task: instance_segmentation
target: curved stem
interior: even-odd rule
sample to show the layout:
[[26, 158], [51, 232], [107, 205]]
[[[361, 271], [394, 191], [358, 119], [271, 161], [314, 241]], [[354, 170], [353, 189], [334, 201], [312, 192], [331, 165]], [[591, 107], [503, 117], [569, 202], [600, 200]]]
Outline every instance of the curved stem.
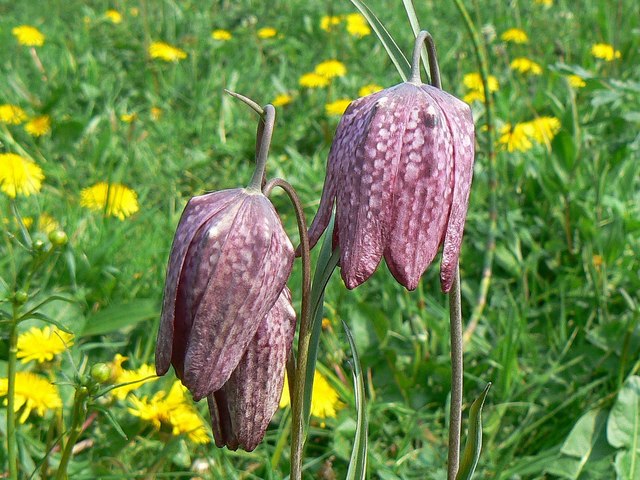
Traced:
[[276, 114], [275, 107], [269, 104], [264, 107], [264, 126], [259, 126], [258, 130], [259, 146], [256, 158], [256, 166], [251, 180], [247, 188], [260, 191], [262, 186], [264, 176], [265, 176], [266, 165], [274, 127]]
[[437, 88], [441, 88], [441, 83], [435, 43], [431, 35], [428, 31], [423, 30], [418, 33], [414, 45], [411, 68], [411, 76], [408, 82], [421, 84], [422, 83], [420, 75], [420, 60], [423, 43], [426, 43], [429, 62], [429, 71], [431, 79], [431, 85]]
[[463, 352], [462, 329], [461, 299], [460, 288], [459, 267], [457, 264], [452, 288], [449, 294], [450, 312], [451, 369], [451, 392], [448, 449], [448, 471], [447, 480], [455, 479], [459, 466], [461, 427], [462, 395], [463, 391]]
[[291, 468], [290, 476], [291, 480], [300, 480], [302, 476], [302, 461], [304, 445], [304, 425], [303, 404], [309, 345], [312, 331], [310, 327], [312, 319], [310, 313], [311, 273], [309, 242], [305, 217], [302, 205], [295, 190], [289, 183], [282, 179], [277, 178], [268, 182], [263, 189], [263, 193], [268, 196], [273, 188], [277, 186], [283, 189], [289, 197], [294, 207], [299, 230], [303, 273], [302, 284], [301, 317], [298, 341], [298, 346], [295, 379], [293, 383], [292, 410]]

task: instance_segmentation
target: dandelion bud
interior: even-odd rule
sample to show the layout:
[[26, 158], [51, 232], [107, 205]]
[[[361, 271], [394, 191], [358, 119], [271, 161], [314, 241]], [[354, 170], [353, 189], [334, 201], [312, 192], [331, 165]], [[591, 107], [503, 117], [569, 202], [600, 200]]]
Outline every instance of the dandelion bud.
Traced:
[[49, 233], [48, 238], [51, 243], [54, 247], [62, 247], [68, 243], [68, 238], [65, 232], [61, 230], [55, 230]]
[[103, 363], [97, 363], [92, 366], [90, 370], [90, 375], [93, 380], [100, 384], [105, 383], [110, 380], [111, 374], [111, 368], [107, 364]]

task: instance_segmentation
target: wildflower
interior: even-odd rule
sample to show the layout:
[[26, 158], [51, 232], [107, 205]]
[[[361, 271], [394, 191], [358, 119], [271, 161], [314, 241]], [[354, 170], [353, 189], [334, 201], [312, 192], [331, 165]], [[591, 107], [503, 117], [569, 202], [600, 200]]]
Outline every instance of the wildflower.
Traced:
[[226, 41], [231, 40], [232, 36], [232, 35], [229, 31], [221, 29], [217, 29], [217, 30], [212, 31], [211, 36], [214, 40], [222, 41]]
[[167, 272], [161, 322], [156, 351], [156, 368], [159, 375], [165, 374], [172, 364], [176, 373], [197, 401], [207, 395], [216, 445], [253, 450], [260, 441], [277, 406], [277, 394], [282, 386], [285, 362], [292, 343], [295, 326], [295, 317], [286, 283], [293, 264], [293, 248], [270, 201], [253, 187], [215, 192], [192, 198], [184, 210], [174, 239]]
[[442, 291], [450, 291], [459, 254], [471, 180], [474, 151], [473, 121], [469, 106], [442, 90], [420, 83], [407, 82], [353, 101], [340, 120], [327, 162], [327, 171], [320, 205], [309, 231], [311, 245], [315, 245], [328, 223], [335, 201], [336, 205], [336, 226], [334, 232], [334, 246], [339, 246], [341, 274], [348, 289], [352, 289], [364, 282], [374, 272], [383, 255], [393, 276], [410, 291], [416, 288], [420, 277], [434, 258], [440, 245], [444, 243], [441, 276]]
[[262, 39], [266, 39], [275, 37], [277, 35], [277, 31], [275, 28], [269, 27], [262, 27], [264, 28], [260, 28], [257, 32], [257, 36]]
[[349, 99], [340, 99], [333, 102], [331, 102], [325, 105], [325, 111], [327, 115], [334, 115], [341, 116], [352, 101]]
[[113, 216], [123, 220], [139, 210], [136, 192], [122, 184], [114, 183], [99, 182], [92, 186], [86, 188], [81, 191], [80, 205], [94, 211], [102, 211], [107, 216]]
[[509, 152], [520, 151], [524, 152], [530, 150], [533, 146], [531, 139], [533, 133], [533, 129], [530, 123], [519, 123], [512, 127], [511, 123], [507, 123], [499, 131], [500, 135], [498, 142], [501, 147]]
[[592, 260], [593, 264], [596, 269], [600, 269], [603, 263], [603, 258], [602, 256], [598, 254], [594, 254], [592, 258]]
[[346, 73], [346, 69], [345, 65], [341, 62], [337, 60], [329, 60], [322, 62], [315, 67], [314, 72], [319, 75], [327, 79], [331, 79], [335, 77], [343, 77]]
[[292, 102], [292, 96], [288, 94], [284, 93], [286, 94], [281, 94], [277, 95], [273, 101], [270, 103], [275, 107], [279, 107], [287, 105]]
[[145, 383], [157, 380], [154, 369], [151, 365], [143, 364], [137, 369], [133, 370], [122, 369], [113, 379], [114, 385], [123, 384], [122, 386], [118, 386], [112, 390], [114, 397], [121, 400], [125, 399], [129, 393], [137, 389]]
[[353, 13], [345, 16], [347, 23], [347, 32], [353, 36], [360, 38], [368, 35], [372, 32], [364, 16], [359, 13]]
[[41, 115], [43, 116], [36, 117], [30, 120], [24, 127], [26, 132], [33, 136], [38, 137], [48, 134], [51, 130], [51, 118], [47, 115]]
[[329, 85], [329, 79], [316, 73], [306, 73], [300, 77], [299, 81], [299, 85], [303, 87], [310, 88], [320, 88], [325, 87]]
[[604, 60], [608, 62], [612, 61], [621, 57], [621, 52], [615, 49], [612, 45], [604, 43], [599, 43], [593, 45], [591, 49], [591, 54], [596, 58]]
[[537, 63], [525, 57], [520, 57], [513, 60], [510, 65], [510, 68], [521, 73], [529, 73], [533, 75], [539, 75], [543, 72], [541, 66]]
[[[45, 415], [47, 411], [62, 408], [62, 402], [56, 386], [41, 376], [28, 372], [17, 372], [15, 378], [15, 399], [14, 410], [17, 412], [23, 409], [19, 419], [19, 423], [24, 423], [27, 419], [32, 411], [41, 417]], [[5, 396], [8, 392], [8, 378], [0, 378], [0, 396]]]
[[153, 106], [150, 110], [150, 116], [153, 121], [159, 121], [162, 116], [163, 112], [161, 108]]
[[577, 75], [573, 74], [567, 76], [567, 82], [568, 80], [570, 86], [574, 88], [582, 88], [586, 86], [586, 83], [583, 78]]
[[325, 31], [328, 32], [332, 31], [334, 26], [339, 25], [341, 20], [339, 16], [323, 16], [321, 19], [320, 24], [320, 28]]
[[60, 224], [50, 215], [46, 213], [42, 213], [39, 217], [38, 222], [38, 230], [44, 233], [49, 234], [53, 232], [61, 229]]
[[0, 105], [0, 123], [4, 123], [14, 125], [19, 125], [27, 119], [27, 116], [23, 109], [18, 106], [9, 104]]
[[531, 126], [531, 137], [539, 143], [546, 144], [550, 142], [560, 130], [561, 126], [560, 120], [555, 117], [542, 116], [544, 117], [539, 117], [527, 123]]
[[111, 23], [116, 24], [120, 24], [122, 21], [122, 17], [121, 13], [116, 10], [110, 9], [105, 12], [105, 16]]
[[73, 334], [67, 333], [60, 330], [56, 327], [45, 326], [41, 329], [33, 327], [26, 332], [19, 335], [17, 345], [17, 358], [21, 359], [22, 364], [33, 360], [39, 363], [50, 361], [57, 355], [63, 352], [73, 344]]
[[15, 198], [18, 194], [27, 196], [40, 191], [44, 177], [42, 170], [39, 166], [30, 160], [13, 153], [0, 153], [0, 189], [11, 198]]
[[112, 362], [106, 363], [111, 372], [111, 376], [110, 379], [112, 383], [117, 383], [117, 380], [124, 371], [122, 364], [129, 358], [118, 353], [114, 356], [114, 360]]
[[507, 30], [501, 35], [501, 39], [506, 42], [512, 42], [518, 44], [523, 44], [528, 43], [528, 37], [526, 33], [522, 30], [518, 28], [512, 28]]
[[135, 112], [133, 113], [125, 113], [120, 115], [120, 120], [126, 123], [131, 123], [135, 120], [136, 120], [138, 116]]
[[359, 89], [358, 94], [359, 97], [363, 97], [377, 92], [383, 90], [383, 87], [380, 86], [376, 84], [367, 84]]
[[187, 58], [187, 53], [180, 49], [164, 42], [153, 42], [148, 49], [148, 53], [151, 58], [156, 59], [160, 59], [167, 62], [177, 62], [186, 58]]
[[[463, 83], [469, 91], [462, 99], [467, 103], [471, 103], [475, 101], [485, 102], [484, 87], [480, 73], [475, 72], [466, 74], [463, 78]], [[487, 78], [488, 87], [491, 93], [499, 90], [499, 83], [496, 77], [490, 74]]]
[[553, 4], [553, 0], [534, 0], [534, 3], [548, 7], [552, 6]]
[[12, 33], [17, 40], [20, 45], [31, 47], [38, 47], [43, 46], [45, 37], [38, 29], [32, 26], [24, 25], [12, 28]]
[[[340, 401], [338, 393], [327, 380], [326, 377], [316, 370], [314, 376], [311, 404], [311, 414], [316, 417], [323, 419], [328, 418], [335, 418], [337, 411], [344, 407], [344, 404]], [[288, 383], [286, 374], [284, 384], [279, 404], [279, 408], [284, 408], [290, 404], [290, 397]]]

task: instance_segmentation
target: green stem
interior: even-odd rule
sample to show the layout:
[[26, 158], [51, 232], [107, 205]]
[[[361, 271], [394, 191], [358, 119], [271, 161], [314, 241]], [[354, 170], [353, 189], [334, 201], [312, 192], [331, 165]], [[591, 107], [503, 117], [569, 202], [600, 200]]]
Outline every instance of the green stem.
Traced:
[[256, 166], [251, 180], [248, 189], [261, 190], [266, 169], [266, 165], [274, 127], [276, 113], [275, 108], [269, 104], [264, 107], [265, 116], [264, 117], [264, 125], [258, 127], [258, 136], [260, 143], [256, 158]]
[[462, 325], [461, 302], [459, 268], [457, 265], [452, 288], [449, 294], [450, 312], [451, 369], [451, 395], [450, 408], [448, 454], [448, 471], [447, 480], [455, 479], [459, 466], [461, 427], [462, 397], [463, 391], [463, 348]]
[[73, 448], [83, 430], [83, 424], [87, 415], [87, 409], [86, 400], [89, 394], [88, 389], [84, 386], [78, 386], [75, 393], [70, 430], [68, 438], [64, 448], [56, 475], [55, 480], [67, 480], [67, 468], [72, 455]]
[[477, 298], [469, 323], [464, 333], [463, 340], [465, 344], [469, 341], [480, 320], [486, 304], [486, 300], [491, 281], [495, 248], [495, 241], [497, 229], [497, 185], [495, 139], [495, 108], [493, 94], [489, 88], [489, 65], [487, 52], [479, 34], [469, 14], [461, 0], [453, 0], [462, 16], [472, 42], [474, 51], [479, 67], [484, 93], [484, 99], [486, 115], [486, 132], [488, 161], [487, 168], [489, 195], [489, 228], [481, 281]]
[[7, 412], [6, 416], [7, 422], [6, 428], [7, 434], [7, 448], [9, 467], [9, 478], [12, 480], [17, 480], [18, 476], [17, 451], [16, 430], [15, 397], [15, 388], [17, 357], [18, 319], [19, 315], [18, 308], [14, 303], [13, 312], [13, 319], [11, 325], [9, 344], [8, 369], [7, 408]]
[[426, 43], [426, 45], [429, 61], [429, 71], [431, 79], [431, 84], [437, 88], [441, 88], [440, 83], [441, 83], [436, 50], [434, 40], [429, 32], [423, 30], [418, 33], [414, 45], [411, 68], [411, 76], [408, 82], [420, 84], [422, 83], [420, 75], [420, 60], [423, 43]]

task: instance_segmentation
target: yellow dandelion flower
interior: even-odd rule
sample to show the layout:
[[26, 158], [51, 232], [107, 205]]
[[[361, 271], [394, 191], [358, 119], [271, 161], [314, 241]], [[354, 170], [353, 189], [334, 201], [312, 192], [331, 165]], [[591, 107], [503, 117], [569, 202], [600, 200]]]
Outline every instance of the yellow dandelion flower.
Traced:
[[325, 318], [322, 319], [322, 321], [321, 325], [323, 330], [327, 330], [331, 328], [332, 326], [331, 321], [330, 319], [325, 317]]
[[340, 24], [341, 20], [339, 16], [323, 16], [321, 19], [320, 24], [320, 28], [325, 31], [328, 32], [332, 31], [333, 27], [339, 24]]
[[329, 79], [316, 73], [306, 73], [300, 77], [299, 81], [299, 85], [306, 88], [320, 88], [325, 87], [329, 85]]
[[559, 119], [555, 117], [543, 116], [526, 123], [531, 126], [531, 137], [540, 144], [548, 144], [561, 129], [561, 124]]
[[41, 33], [38, 29], [32, 26], [26, 25], [21, 25], [12, 29], [12, 33], [17, 40], [20, 45], [31, 47], [38, 47], [44, 45], [45, 35]]
[[150, 116], [153, 121], [159, 121], [162, 116], [163, 112], [161, 108], [153, 106], [150, 110]]
[[314, 72], [319, 75], [328, 79], [331, 79], [335, 77], [343, 77], [346, 73], [346, 69], [345, 65], [341, 62], [337, 60], [329, 60], [322, 62], [315, 67]]
[[353, 36], [360, 38], [368, 35], [372, 32], [365, 18], [362, 14], [358, 13], [353, 13], [345, 16], [347, 23], [347, 32]]
[[30, 120], [24, 127], [26, 132], [33, 136], [38, 137], [48, 134], [51, 130], [51, 118], [47, 115], [41, 115], [43, 116], [36, 117]]
[[26, 332], [19, 335], [17, 343], [17, 357], [25, 364], [33, 360], [39, 363], [50, 361], [57, 355], [63, 352], [73, 344], [73, 335], [62, 331], [55, 327], [46, 326], [41, 329], [33, 327]]
[[328, 115], [341, 116], [350, 104], [352, 100], [348, 99], [340, 99], [333, 102], [331, 102], [325, 105], [325, 113]]
[[211, 440], [203, 420], [193, 407], [184, 403], [177, 408], [171, 409], [169, 413], [169, 422], [172, 426], [172, 434], [176, 436], [186, 434], [191, 441], [197, 444], [209, 444]]
[[129, 358], [118, 353], [115, 356], [113, 361], [108, 363], [107, 364], [111, 372], [111, 376], [110, 379], [112, 383], [117, 383], [117, 380], [124, 371], [122, 367], [122, 363], [124, 363]]
[[[485, 102], [484, 88], [481, 75], [477, 72], [464, 74], [463, 81], [464, 86], [470, 91], [462, 98], [467, 103], [471, 103], [474, 101]], [[490, 74], [487, 79], [488, 87], [491, 92], [499, 91], [499, 83], [496, 77]]]
[[284, 93], [286, 94], [278, 94], [271, 103], [274, 107], [279, 107], [287, 105], [291, 103], [293, 99], [291, 95]]
[[39, 166], [30, 160], [12, 153], [0, 153], [0, 189], [11, 198], [15, 198], [18, 194], [27, 196], [40, 191], [44, 177], [42, 170]]
[[262, 27], [264, 28], [260, 28], [257, 32], [257, 36], [262, 39], [266, 39], [275, 37], [277, 35], [277, 31], [275, 28], [269, 27]]
[[46, 213], [42, 213], [39, 217], [38, 222], [38, 230], [44, 233], [48, 234], [54, 231], [61, 230], [60, 224], [50, 215]]
[[27, 119], [27, 116], [23, 109], [18, 106], [9, 104], [0, 105], [0, 123], [4, 123], [14, 125], [19, 125]]
[[[156, 429], [160, 428], [164, 419], [166, 418], [168, 413], [167, 410], [166, 405], [159, 401], [157, 401], [155, 397], [149, 401], [146, 396], [139, 400], [133, 393], [128, 400], [131, 406], [127, 409], [130, 414], [153, 424]], [[162, 394], [165, 392], [158, 392]]]
[[594, 254], [592, 258], [593, 264], [598, 270], [602, 265], [603, 263], [603, 258], [602, 256], [598, 254]]
[[552, 6], [553, 4], [553, 0], [534, 0], [534, 3], [548, 7]]
[[586, 83], [583, 78], [577, 75], [573, 74], [567, 76], [567, 82], [568, 80], [570, 86], [574, 88], [582, 88], [586, 86]]
[[512, 28], [505, 31], [500, 37], [503, 41], [508, 42], [512, 42], [518, 44], [526, 44], [529, 40], [527, 34], [522, 30], [518, 28]]
[[[18, 421], [23, 424], [27, 419], [32, 411], [41, 417], [45, 415], [47, 411], [62, 408], [62, 402], [56, 386], [43, 377], [30, 372], [17, 372], [15, 379], [15, 400], [14, 409], [16, 412], [22, 409], [22, 413]], [[0, 378], [0, 396], [5, 396], [8, 392], [8, 378]]]
[[[22, 225], [28, 230], [32, 227], [33, 223], [33, 218], [31, 217], [21, 217]], [[17, 218], [14, 218], [16, 224], [18, 224], [19, 223]], [[5, 219], [5, 224], [8, 224], [8, 219]]]
[[593, 45], [591, 49], [591, 54], [596, 58], [604, 60], [608, 62], [612, 61], [621, 57], [621, 52], [615, 49], [612, 45], [604, 43], [599, 43]]
[[511, 62], [510, 67], [512, 70], [517, 71], [524, 74], [529, 73], [533, 75], [539, 75], [543, 72], [541, 66], [537, 63], [525, 57], [518, 57]]
[[121, 373], [116, 377], [114, 383], [117, 384], [129, 384], [118, 387], [112, 390], [113, 395], [118, 399], [123, 400], [131, 391], [135, 390], [145, 383], [157, 380], [155, 368], [147, 364], [143, 364], [137, 370], [129, 370], [123, 369]]
[[[337, 411], [344, 407], [344, 404], [340, 401], [338, 393], [329, 383], [325, 377], [318, 370], [314, 374], [314, 381], [312, 393], [311, 408], [311, 414], [316, 417], [321, 418], [326, 418], [328, 417], [335, 418]], [[289, 405], [290, 401], [289, 396], [288, 380], [285, 373], [284, 387], [279, 404], [279, 408], [284, 408]]]
[[131, 123], [137, 119], [138, 115], [134, 112], [135, 113], [125, 113], [120, 115], [120, 120], [126, 123]]
[[92, 186], [86, 188], [81, 191], [80, 205], [94, 211], [100, 211], [104, 212], [106, 216], [114, 216], [122, 220], [135, 213], [139, 210], [136, 192], [122, 184], [112, 183], [100, 182]]
[[112, 9], [106, 11], [104, 15], [111, 23], [116, 24], [120, 24], [122, 21], [122, 14], [116, 10]]
[[156, 59], [160, 59], [167, 62], [177, 62], [186, 58], [187, 58], [187, 53], [184, 51], [167, 43], [163, 42], [152, 42], [148, 49], [148, 53], [151, 58]]
[[533, 146], [531, 139], [533, 133], [531, 124], [527, 122], [525, 123], [519, 123], [512, 127], [510, 123], [505, 124], [499, 131], [500, 135], [498, 142], [502, 149], [509, 152], [520, 151], [524, 152], [530, 150]]
[[362, 97], [370, 95], [379, 91], [383, 90], [383, 87], [380, 86], [376, 84], [369, 84], [361, 87], [358, 92], [359, 97]]
[[470, 104], [475, 101], [481, 102], [481, 103], [485, 101], [485, 96], [483, 91], [477, 90], [472, 90], [463, 96], [463, 101], [469, 104]]
[[213, 31], [212, 30], [211, 36], [214, 40], [223, 41], [227, 41], [232, 39], [232, 35], [229, 31], [222, 29], [217, 29]]

